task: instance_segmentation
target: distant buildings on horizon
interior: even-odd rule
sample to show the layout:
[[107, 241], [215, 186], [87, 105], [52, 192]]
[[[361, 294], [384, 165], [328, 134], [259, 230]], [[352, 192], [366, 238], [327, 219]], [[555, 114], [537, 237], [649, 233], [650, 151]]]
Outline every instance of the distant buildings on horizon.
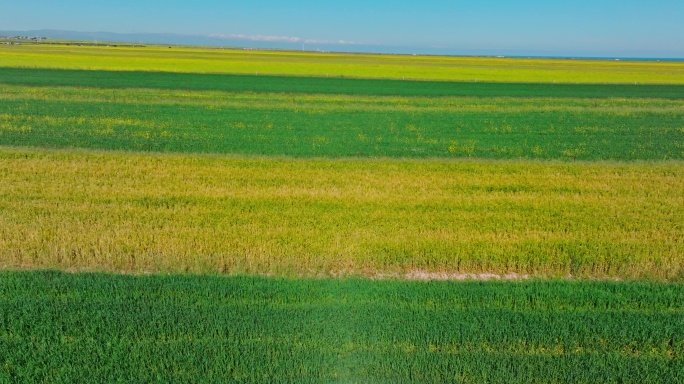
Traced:
[[46, 37], [35, 36], [33, 37], [26, 36], [22, 36], [16, 35], [18, 36], [0, 36], [0, 39], [5, 40], [14, 40], [3, 43], [8, 45], [17, 44], [21, 44], [12, 42], [16, 40], [22, 41], [39, 42], [49, 39]]

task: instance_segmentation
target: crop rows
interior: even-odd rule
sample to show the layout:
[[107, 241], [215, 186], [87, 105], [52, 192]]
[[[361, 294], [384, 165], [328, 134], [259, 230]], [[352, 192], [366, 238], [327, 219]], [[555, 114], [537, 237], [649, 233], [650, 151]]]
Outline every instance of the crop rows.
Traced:
[[561, 382], [680, 382], [684, 380], [684, 306], [684, 288], [681, 284], [542, 282], [413, 282], [345, 280], [288, 280], [241, 277], [227, 278], [203, 276], [154, 276], [140, 277], [88, 274], [1, 272], [0, 277], [0, 382], [80, 382], [84, 381], [185, 382], [221, 381], [260, 382], [499, 382], [504, 383]]
[[684, 84], [684, 63], [675, 61], [667, 62], [549, 59], [494, 58], [480, 57], [441, 57], [398, 55], [381, 55], [251, 51], [223, 49], [171, 49], [164, 47], [133, 48], [111, 47], [81, 47], [58, 45], [8, 46], [0, 45], [0, 67], [48, 68], [61, 69], [147, 71], [193, 73], [225, 73], [259, 75], [310, 76], [332, 78], [346, 77], [367, 78], [417, 79], [480, 82], [587, 83], [615, 83], [630, 84], [639, 83]]
[[515, 273], [542, 276], [678, 279], [684, 277], [684, 250], [681, 239], [684, 210], [684, 168], [681, 163], [613, 164], [415, 160], [306, 160], [201, 156], [3, 149], [0, 153], [0, 258], [3, 268], [19, 268], [153, 272], [241, 273], [304, 276], [351, 274], [373, 276], [426, 271], [432, 273]]
[[459, 82], [427, 81], [407, 81], [392, 79], [365, 79], [288, 76], [264, 76], [232, 74], [208, 74], [140, 71], [110, 71], [32, 68], [0, 67], [0, 83], [39, 87], [50, 86], [119, 89], [154, 89], [163, 90], [247, 92], [297, 94], [319, 94], [377, 96], [440, 97], [475, 97], [480, 98], [499, 97], [522, 98], [633, 98], [684, 99], [684, 84], [633, 84], [533, 83]]
[[0, 107], [0, 145], [106, 149], [163, 152], [184, 152], [303, 157], [492, 158], [560, 159], [565, 160], [651, 160], [684, 159], [684, 101], [660, 99], [514, 98], [420, 97], [256, 93], [250, 92], [127, 90], [3, 85]]
[[[684, 114], [684, 62], [664, 63], [354, 55], [162, 48], [38, 46], [0, 46], [0, 382], [593, 382], [684, 382]], [[494, 279], [515, 281], [405, 281], [415, 279]]]

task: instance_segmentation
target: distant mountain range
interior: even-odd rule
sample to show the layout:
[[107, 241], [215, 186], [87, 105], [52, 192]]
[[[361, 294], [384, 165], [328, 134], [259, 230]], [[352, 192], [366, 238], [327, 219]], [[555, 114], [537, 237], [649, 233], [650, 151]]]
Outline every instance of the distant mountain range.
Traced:
[[195, 35], [160, 33], [123, 33], [101, 32], [83, 32], [43, 29], [45, 30], [11, 31], [0, 30], [0, 36], [44, 37], [57, 40], [69, 40], [106, 43], [157, 44], [246, 48], [317, 51], [398, 54], [444, 55], [533, 57], [612, 58], [673, 59], [684, 59], [684, 52], [668, 51], [646, 51], [582, 52], [527, 50], [483, 49], [461, 49], [437, 47], [417, 47], [363, 44], [343, 41], [324, 41], [282, 36], [214, 35]]

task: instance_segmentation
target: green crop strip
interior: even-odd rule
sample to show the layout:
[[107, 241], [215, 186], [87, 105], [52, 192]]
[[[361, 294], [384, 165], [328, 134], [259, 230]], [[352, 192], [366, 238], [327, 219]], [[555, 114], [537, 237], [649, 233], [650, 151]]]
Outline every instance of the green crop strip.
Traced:
[[0, 85], [0, 145], [172, 152], [188, 152], [302, 157], [494, 158], [560, 159], [565, 160], [659, 160], [684, 158], [684, 101], [668, 99], [456, 97], [331, 95], [327, 94], [275, 94], [271, 93], [134, 89], [112, 89]]
[[510, 383], [561, 382], [680, 382], [684, 380], [684, 286], [677, 284], [570, 282], [414, 282], [342, 280], [289, 280], [242, 277], [227, 278], [204, 276], [151, 276], [143, 277], [43, 272], [0, 272], [0, 382], [111, 382], [122, 381], [145, 382], [482, 382]]
[[393, 79], [371, 79], [323, 78], [296, 76], [270, 76], [180, 73], [136, 71], [128, 72], [113, 71], [9, 68], [0, 68], [0, 83], [33, 86], [71, 86], [101, 88], [137, 88], [173, 90], [280, 93], [333, 94], [382, 96], [467, 97], [520, 97], [529, 98], [540, 97], [563, 98], [645, 98], [684, 99], [684, 84], [582, 84], [465, 82], [405, 81]]

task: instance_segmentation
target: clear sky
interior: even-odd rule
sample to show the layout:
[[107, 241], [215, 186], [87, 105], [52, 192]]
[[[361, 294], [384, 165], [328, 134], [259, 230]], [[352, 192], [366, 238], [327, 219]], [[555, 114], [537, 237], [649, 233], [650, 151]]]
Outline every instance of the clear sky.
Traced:
[[88, 32], [100, 31], [126, 33], [141, 32], [212, 35], [258, 40], [281, 39], [355, 43], [362, 44], [461, 49], [509, 50], [533, 50], [563, 52], [669, 52], [684, 58], [684, 0], [473, 0], [469, 1], [425, 0], [347, 0], [343, 1], [261, 0], [239, 1], [207, 0], [120, 0], [112, 1], [90, 0], [6, 0], [0, 8], [0, 30], [22, 30], [55, 29]]

